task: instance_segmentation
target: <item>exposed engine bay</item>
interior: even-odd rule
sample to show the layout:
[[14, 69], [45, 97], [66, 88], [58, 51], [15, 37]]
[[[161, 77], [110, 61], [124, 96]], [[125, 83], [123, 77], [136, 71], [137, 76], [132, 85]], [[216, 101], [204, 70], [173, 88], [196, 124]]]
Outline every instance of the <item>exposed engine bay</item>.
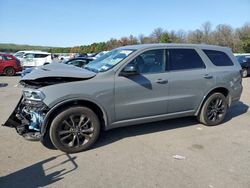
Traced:
[[16, 108], [13, 112], [11, 116], [5, 124], [5, 126], [10, 126], [15, 127], [17, 132], [25, 138], [29, 140], [40, 140], [41, 134], [41, 127], [45, 116], [49, 109], [43, 102], [38, 102], [30, 101], [22, 97], [18, 104]]

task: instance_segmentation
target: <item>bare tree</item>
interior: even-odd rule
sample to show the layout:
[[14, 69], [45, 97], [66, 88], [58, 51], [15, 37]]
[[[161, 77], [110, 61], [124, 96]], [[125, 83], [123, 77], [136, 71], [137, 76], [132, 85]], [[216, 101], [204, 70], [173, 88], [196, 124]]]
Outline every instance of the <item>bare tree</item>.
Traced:
[[202, 42], [203, 42], [207, 44], [211, 44], [212, 42], [212, 40], [210, 36], [212, 35], [210, 35], [212, 30], [212, 26], [210, 22], [206, 22], [202, 25], [203, 37]]
[[159, 27], [159, 28], [154, 29], [154, 30], [151, 35], [151, 36], [155, 41], [156, 42], [160, 42], [161, 39], [163, 34], [164, 34], [164, 30], [163, 29]]
[[194, 31], [189, 32], [187, 39], [189, 43], [202, 43], [203, 41], [203, 32], [201, 30], [197, 29]]

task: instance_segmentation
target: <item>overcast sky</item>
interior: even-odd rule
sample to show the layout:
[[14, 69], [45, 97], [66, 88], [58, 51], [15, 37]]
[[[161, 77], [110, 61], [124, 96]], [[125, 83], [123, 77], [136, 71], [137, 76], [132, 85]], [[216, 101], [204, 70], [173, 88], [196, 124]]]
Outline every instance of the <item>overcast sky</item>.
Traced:
[[144, 34], [148, 36], [156, 27], [161, 27], [169, 31], [183, 29], [186, 31], [197, 29], [206, 21], [210, 21], [214, 27], [218, 24], [228, 24], [235, 28], [241, 26], [245, 23], [250, 22], [250, 0], [188, 0], [190, 1], [181, 0], [88, 0], [0, 0], [0, 43], [10, 43], [55, 46], [72, 46], [88, 44], [95, 42], [107, 41], [111, 38], [119, 38], [124, 36]]

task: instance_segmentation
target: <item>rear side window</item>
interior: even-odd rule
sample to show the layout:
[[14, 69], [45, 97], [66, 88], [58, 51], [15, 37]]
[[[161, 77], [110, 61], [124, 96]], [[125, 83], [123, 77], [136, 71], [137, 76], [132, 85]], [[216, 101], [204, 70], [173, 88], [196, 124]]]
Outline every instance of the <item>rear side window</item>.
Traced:
[[35, 58], [44, 58], [48, 56], [50, 54], [35, 54]]
[[212, 50], [203, 50], [204, 52], [208, 57], [213, 64], [217, 66], [232, 66], [233, 64], [232, 60], [230, 59], [226, 53], [220, 51]]
[[205, 68], [205, 65], [198, 53], [193, 49], [170, 49], [168, 50], [169, 54], [169, 63], [168, 61], [169, 66], [169, 70], [183, 70], [190, 69]]

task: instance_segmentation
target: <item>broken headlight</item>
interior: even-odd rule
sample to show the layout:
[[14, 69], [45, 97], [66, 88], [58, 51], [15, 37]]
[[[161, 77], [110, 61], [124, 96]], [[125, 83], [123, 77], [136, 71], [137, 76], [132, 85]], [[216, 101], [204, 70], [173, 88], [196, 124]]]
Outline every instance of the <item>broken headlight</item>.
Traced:
[[45, 99], [45, 95], [42, 91], [38, 90], [23, 90], [23, 96], [26, 100], [35, 101], [43, 101]]

